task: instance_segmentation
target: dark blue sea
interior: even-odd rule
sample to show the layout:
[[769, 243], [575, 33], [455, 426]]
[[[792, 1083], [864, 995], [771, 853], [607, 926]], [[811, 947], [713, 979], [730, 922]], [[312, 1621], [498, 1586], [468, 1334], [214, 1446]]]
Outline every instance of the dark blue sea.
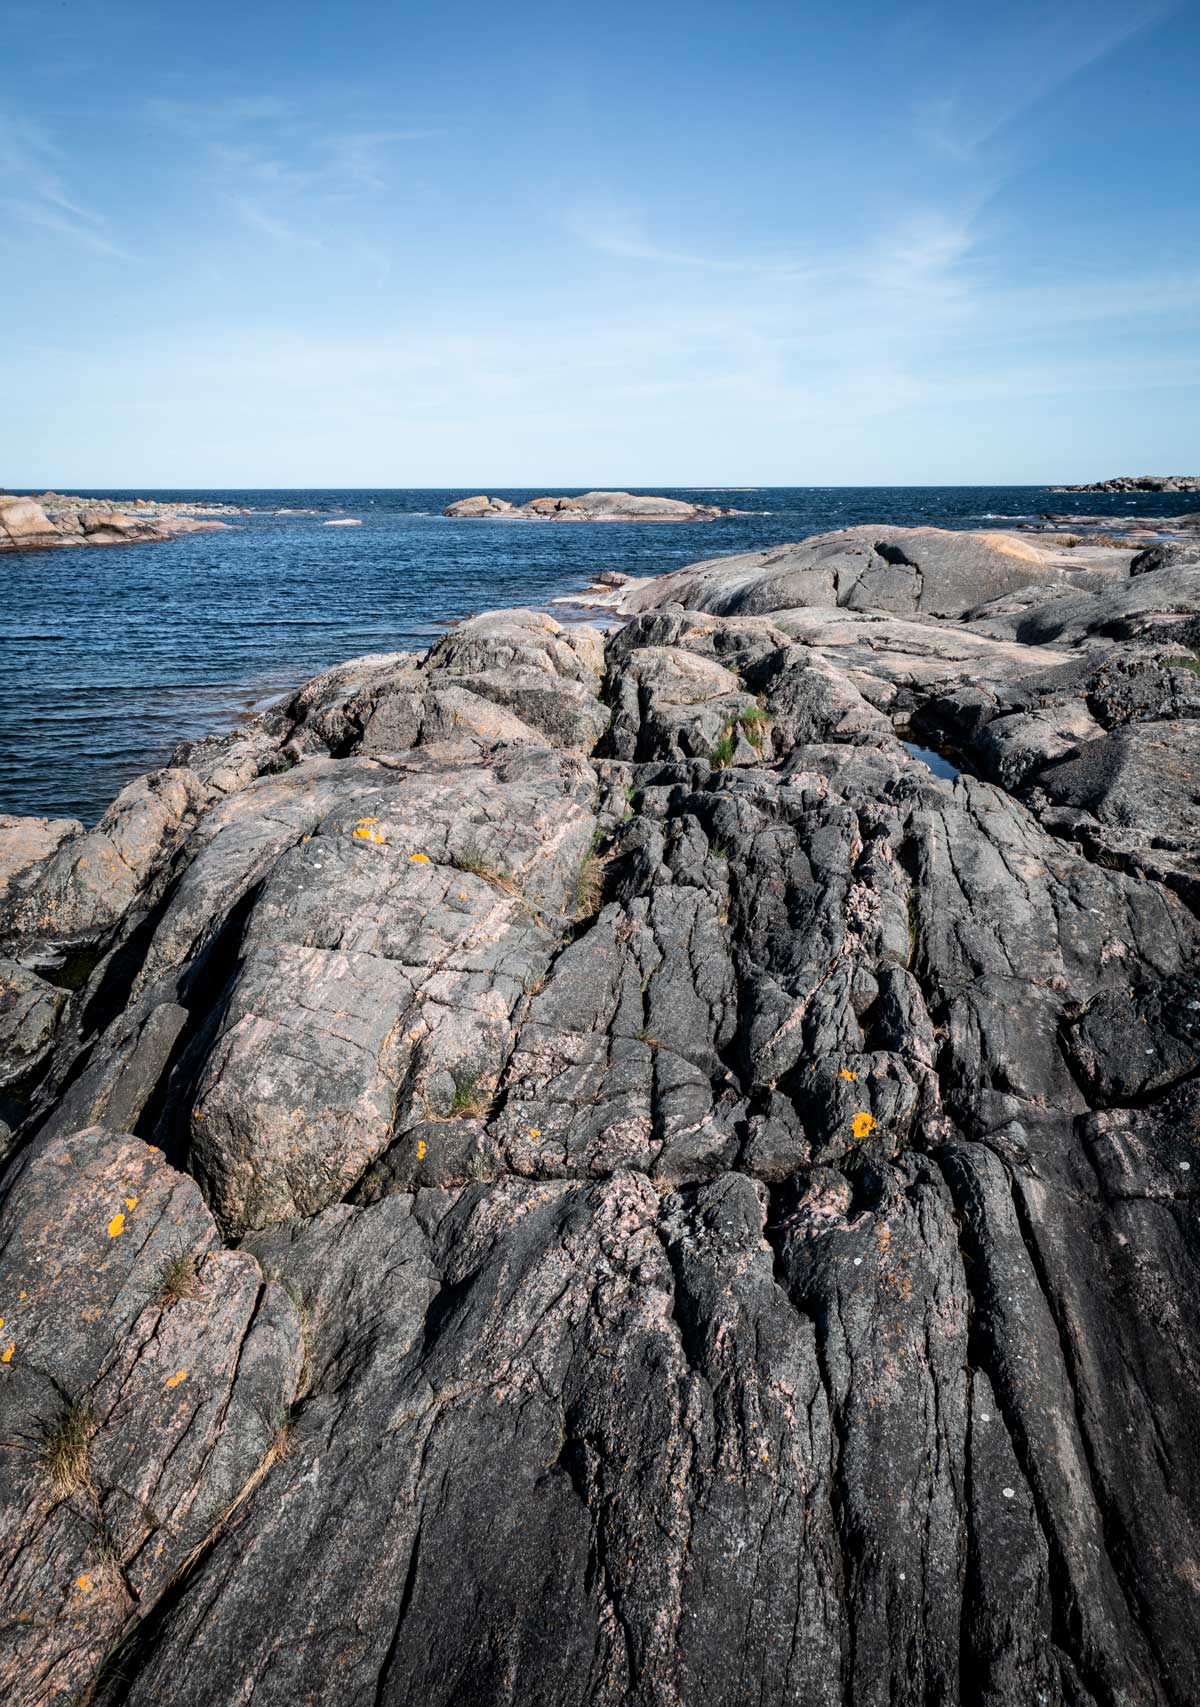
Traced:
[[[335, 662], [363, 653], [428, 647], [448, 622], [493, 606], [539, 605], [582, 588], [604, 568], [649, 575], [705, 557], [762, 548], [870, 520], [958, 528], [1010, 524], [1042, 514], [1165, 515], [1196, 509], [1196, 496], [1067, 494], [1027, 488], [671, 489], [668, 495], [732, 505], [749, 513], [693, 525], [452, 521], [439, 513], [461, 490], [109, 492], [95, 496], [232, 503], [251, 507], [234, 529], [161, 544], [14, 554], [0, 560], [0, 812], [78, 816], [92, 823], [125, 781], [167, 760], [176, 742], [231, 727], [248, 712]], [[338, 513], [362, 519], [360, 528], [331, 528], [322, 524]], [[536, 490], [499, 492], [517, 504], [539, 495]], [[281, 508], [317, 508], [318, 515], [275, 515]]]

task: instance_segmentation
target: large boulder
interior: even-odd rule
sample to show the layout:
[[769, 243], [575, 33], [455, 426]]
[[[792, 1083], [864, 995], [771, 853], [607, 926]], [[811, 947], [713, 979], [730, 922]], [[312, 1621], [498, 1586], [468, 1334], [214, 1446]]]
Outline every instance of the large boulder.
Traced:
[[0, 550], [22, 550], [63, 543], [58, 531], [39, 504], [32, 499], [0, 495]]

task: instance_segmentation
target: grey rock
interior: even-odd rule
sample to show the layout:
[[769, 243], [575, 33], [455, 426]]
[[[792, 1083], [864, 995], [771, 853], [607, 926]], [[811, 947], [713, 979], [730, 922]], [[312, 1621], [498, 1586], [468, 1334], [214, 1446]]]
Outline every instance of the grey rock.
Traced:
[[[103, 831], [137, 866], [110, 894], [73, 875], [99, 842], [75, 835], [13, 882], [10, 1027], [22, 1100], [0, 1211], [0, 1441], [34, 1443], [0, 1455], [0, 1561], [14, 1612], [0, 1640], [0, 1678], [14, 1701], [205, 1707], [214, 1701], [728, 1707], [738, 1702], [1182, 1707], [1200, 1694], [1194, 1561], [1200, 1554], [1193, 1391], [1200, 1309], [1200, 888], [1195, 676], [1183, 641], [1147, 628], [1190, 620], [1185, 569], [1048, 571], [988, 602], [998, 562], [969, 540], [957, 565], [863, 559], [845, 575], [892, 609], [782, 607], [768, 615], [649, 609], [607, 640], [527, 613], [495, 613], [454, 630], [427, 657], [355, 659], [166, 773], [180, 809], [157, 817], [142, 792]], [[92, 1491], [53, 1494], [41, 1445], [72, 1403], [84, 1405]], [[42, 961], [71, 921], [101, 959], [76, 991]], [[937, 776], [909, 750], [915, 740], [953, 753], [958, 775]], [[973, 613], [931, 615], [917, 571]], [[164, 1290], [176, 1254], [187, 1258], [182, 1299]]]

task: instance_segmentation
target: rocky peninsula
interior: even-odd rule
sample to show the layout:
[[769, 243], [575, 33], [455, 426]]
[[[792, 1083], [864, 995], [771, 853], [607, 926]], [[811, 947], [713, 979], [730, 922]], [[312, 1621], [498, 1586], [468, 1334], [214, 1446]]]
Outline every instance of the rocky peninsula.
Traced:
[[36, 499], [0, 493], [0, 551], [26, 551], [63, 546], [128, 544], [163, 541], [186, 534], [226, 528], [229, 524], [218, 517], [247, 513], [233, 506], [209, 504], [159, 503], [139, 498], [124, 510], [111, 501], [66, 496], [49, 492]]
[[608, 588], [624, 624], [606, 635], [528, 611], [491, 612], [454, 628], [430, 652], [354, 658], [225, 737], [199, 742], [122, 791], [97, 827], [0, 819], [0, 1038], [9, 1160], [0, 1195], [0, 1570], [6, 1588], [0, 1683], [11, 1707], [339, 1704], [726, 1707], [742, 1704], [1181, 1707], [1200, 1698], [1200, 1481], [1196, 1475], [1200, 1292], [1200, 545], [1062, 546], [1041, 538], [876, 526]]
[[487, 518], [565, 521], [589, 521], [688, 522], [714, 520], [740, 513], [728, 507], [618, 491], [591, 491], [578, 496], [540, 497], [520, 507], [503, 499], [479, 495], [455, 501], [444, 508], [443, 515], [457, 519]]
[[1094, 483], [1056, 486], [1048, 489], [1058, 492], [1181, 492], [1185, 493], [1200, 492], [1200, 475], [1155, 476], [1145, 475], [1136, 477], [1132, 476], [1116, 477]]

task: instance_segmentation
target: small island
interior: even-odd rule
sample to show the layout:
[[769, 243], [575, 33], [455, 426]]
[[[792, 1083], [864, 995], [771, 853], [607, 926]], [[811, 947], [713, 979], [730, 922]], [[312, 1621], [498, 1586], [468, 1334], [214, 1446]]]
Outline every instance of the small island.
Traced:
[[1179, 493], [1200, 492], [1200, 475], [1184, 475], [1162, 476], [1143, 475], [1115, 477], [1098, 482], [1076, 485], [1058, 485], [1049, 489], [1056, 492], [1108, 492], [1115, 493], [1134, 492]]
[[115, 545], [164, 541], [185, 534], [225, 528], [230, 524], [217, 518], [222, 515], [247, 513], [234, 506], [217, 504], [161, 502], [138, 498], [125, 510], [112, 500], [79, 497], [47, 492], [36, 498], [0, 492], [0, 552], [84, 545]]
[[633, 494], [621, 491], [590, 491], [578, 496], [543, 496], [523, 505], [515, 505], [504, 499], [478, 495], [458, 500], [446, 506], [442, 514], [453, 519], [524, 519], [562, 521], [621, 521], [682, 523], [714, 520], [741, 513], [731, 508], [712, 504], [700, 504], [659, 496]]

